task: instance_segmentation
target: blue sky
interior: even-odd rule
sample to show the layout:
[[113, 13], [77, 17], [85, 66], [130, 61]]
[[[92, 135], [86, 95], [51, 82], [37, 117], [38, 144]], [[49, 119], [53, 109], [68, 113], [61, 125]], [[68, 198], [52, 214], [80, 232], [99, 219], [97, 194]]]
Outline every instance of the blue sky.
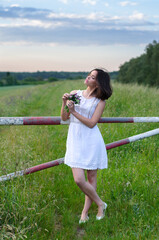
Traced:
[[159, 41], [159, 0], [153, 0], [124, 1], [110, 0], [44, 0], [0, 0], [0, 51], [1, 55], [0, 62], [0, 71], [80, 71], [88, 71], [95, 67], [103, 67], [111, 71], [118, 70], [120, 65], [134, 57], [139, 56], [144, 53], [146, 46], [154, 40]]

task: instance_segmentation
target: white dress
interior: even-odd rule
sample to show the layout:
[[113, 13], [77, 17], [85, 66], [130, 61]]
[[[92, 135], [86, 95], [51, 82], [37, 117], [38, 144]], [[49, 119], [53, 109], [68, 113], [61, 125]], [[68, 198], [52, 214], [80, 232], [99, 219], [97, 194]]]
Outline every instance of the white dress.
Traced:
[[[108, 167], [108, 162], [106, 149], [104, 141], [97, 125], [92, 128], [88, 127], [81, 122], [70, 113], [70, 122], [67, 139], [66, 146], [66, 152], [64, 160], [64, 163], [72, 168], [72, 167], [76, 168], [80, 168], [90, 170], [99, 169], [103, 169]], [[98, 103], [99, 103], [100, 99], [93, 97], [90, 99], [85, 98], [82, 93], [84, 91], [78, 90], [77, 93], [81, 98], [80, 104], [75, 104], [75, 110], [80, 114], [87, 118], [91, 118], [95, 110]]]

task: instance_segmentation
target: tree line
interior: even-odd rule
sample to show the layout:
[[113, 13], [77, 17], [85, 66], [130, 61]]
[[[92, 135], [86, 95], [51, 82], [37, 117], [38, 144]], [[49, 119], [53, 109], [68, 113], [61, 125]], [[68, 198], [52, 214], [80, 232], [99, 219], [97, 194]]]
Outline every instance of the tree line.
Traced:
[[0, 72], [0, 86], [22, 85], [37, 84], [43, 84], [48, 82], [59, 81], [57, 80], [76, 79], [81, 79], [88, 75], [87, 74], [86, 72], [59, 72], [53, 71], [49, 72], [43, 71], [39, 71], [35, 72]]
[[153, 41], [153, 43], [148, 44], [145, 49], [145, 53], [140, 56], [136, 58], [131, 59], [129, 62], [125, 62], [124, 64], [120, 66], [119, 72], [116, 80], [123, 83], [134, 83], [143, 84], [145, 85], [159, 87], [159, 43], [156, 42], [158, 41]]
[[[4, 86], [21, 85], [33, 85], [42, 84], [46, 83], [51, 82], [62, 80], [68, 80], [66, 79], [72, 80], [85, 79], [88, 74], [88, 72], [66, 72], [60, 71], [62, 72], [53, 71], [49, 72], [45, 71], [39, 71], [35, 72], [0, 72], [0, 86]], [[117, 77], [118, 72], [111, 72], [110, 75], [113, 79]]]

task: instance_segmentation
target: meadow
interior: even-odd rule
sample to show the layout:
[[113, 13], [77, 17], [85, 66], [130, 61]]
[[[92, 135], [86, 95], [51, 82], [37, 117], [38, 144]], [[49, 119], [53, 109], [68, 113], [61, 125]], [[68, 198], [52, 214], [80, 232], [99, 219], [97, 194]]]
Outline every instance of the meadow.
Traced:
[[[94, 220], [98, 209], [93, 202], [89, 215], [90, 219], [88, 223], [79, 225], [79, 219], [84, 201], [84, 195], [78, 188], [74, 182], [70, 168], [64, 164], [29, 175], [0, 183], [0, 240], [18, 240], [22, 239], [37, 240], [61, 240], [80, 239], [85, 240], [89, 239], [96, 240], [159, 240], [159, 163], [158, 159], [159, 153], [159, 135], [152, 137], [123, 146], [109, 150], [108, 153], [109, 165], [108, 169], [98, 171], [98, 183], [97, 191], [104, 202], [107, 202], [108, 206], [105, 218], [100, 221]], [[24, 169], [59, 158], [64, 157], [66, 146], [66, 141], [68, 126], [61, 125], [59, 126], [0, 126], [0, 176], [9, 173]], [[64, 92], [69, 92], [73, 89], [84, 89], [83, 80], [70, 81], [68, 80], [37, 86], [26, 86], [6, 87], [0, 88], [0, 117], [29, 116], [60, 116], [61, 100]], [[113, 82], [113, 87], [114, 91], [112, 96], [107, 102], [103, 117], [139, 117], [158, 116], [159, 102], [159, 89], [140, 86], [136, 84], [121, 84]], [[159, 127], [158, 123], [115, 123], [113, 124], [98, 124], [106, 144], [112, 142], [154, 129]]]

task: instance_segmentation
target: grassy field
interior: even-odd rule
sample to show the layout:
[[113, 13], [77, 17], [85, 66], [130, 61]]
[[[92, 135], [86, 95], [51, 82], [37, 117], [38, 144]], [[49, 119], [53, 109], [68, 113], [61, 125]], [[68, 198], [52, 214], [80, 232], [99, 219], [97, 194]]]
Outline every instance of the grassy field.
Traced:
[[[91, 220], [83, 225], [79, 225], [78, 223], [84, 200], [84, 195], [78, 188], [73, 180], [71, 169], [65, 165], [62, 165], [26, 176], [0, 183], [0, 240], [18, 240], [22, 239], [37, 240], [65, 240], [69, 239], [116, 240], [134, 240], [138, 239], [143, 240], [159, 240], [159, 163], [158, 158], [159, 154], [159, 135], [107, 151], [108, 152], [109, 164], [109, 169], [98, 171], [98, 186], [97, 190], [103, 201], [107, 202], [108, 206], [105, 218], [99, 222], [95, 220], [97, 209], [95, 204], [92, 205], [89, 215]], [[2, 175], [23, 169], [63, 157], [65, 153], [65, 145], [67, 134], [68, 126], [0, 126], [0, 162], [1, 166], [0, 171], [0, 175]], [[0, 117], [15, 116], [60, 116], [61, 98], [64, 92], [68, 92], [74, 89], [83, 89], [83, 81], [60, 81], [55, 83], [38, 86], [12, 87], [0, 88]], [[107, 103], [103, 116], [107, 117], [158, 116], [159, 102], [159, 90], [135, 85], [125, 85], [114, 83], [113, 86], [114, 90], [113, 95]], [[148, 123], [124, 124], [100, 124], [99, 127], [103, 136], [105, 143], [109, 143], [115, 141], [147, 131], [158, 128], [158, 123]]]

